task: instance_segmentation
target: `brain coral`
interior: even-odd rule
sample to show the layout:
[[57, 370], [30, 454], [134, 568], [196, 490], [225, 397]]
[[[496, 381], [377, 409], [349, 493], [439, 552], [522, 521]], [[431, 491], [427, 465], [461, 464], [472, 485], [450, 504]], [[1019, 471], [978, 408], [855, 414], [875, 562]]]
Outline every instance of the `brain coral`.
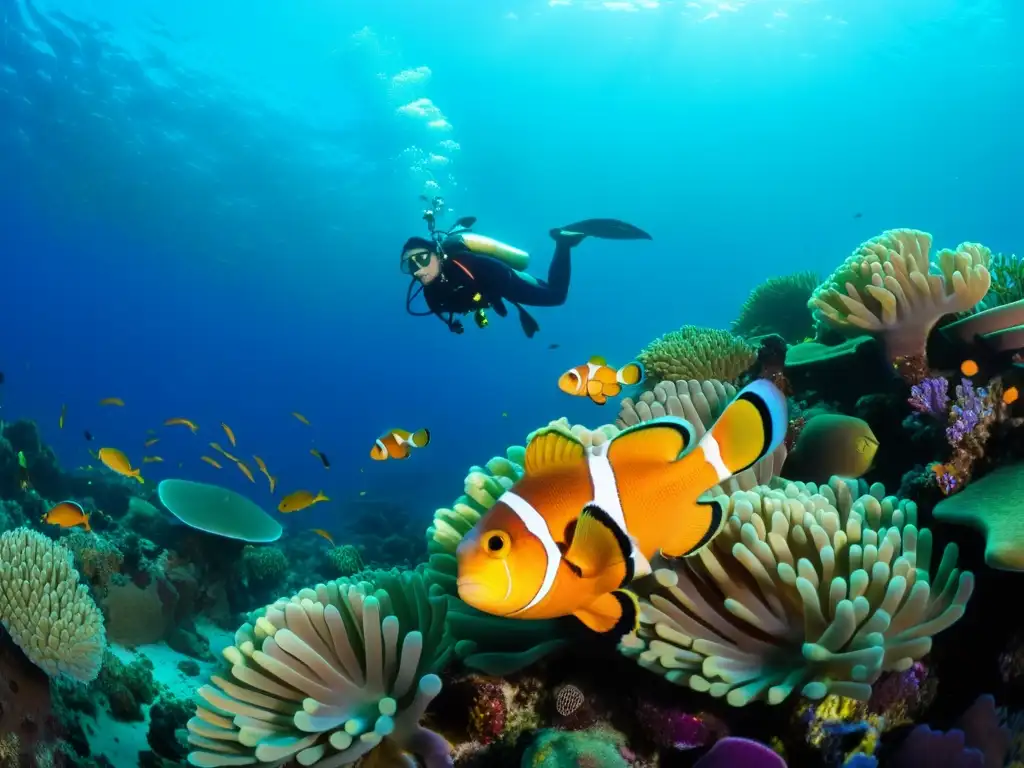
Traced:
[[820, 282], [819, 276], [813, 271], [803, 271], [794, 274], [772, 277], [755, 287], [743, 304], [740, 315], [733, 323], [731, 331], [742, 336], [751, 337], [775, 333], [781, 336], [790, 344], [796, 344], [813, 334], [812, 316], [807, 306], [808, 300]]
[[28, 658], [51, 677], [63, 675], [82, 682], [89, 682], [96, 678], [100, 670], [106, 645], [106, 639], [102, 615], [85, 586], [80, 584], [70, 551], [40, 534], [24, 527], [0, 535], [0, 621]]
[[442, 737], [421, 727], [418, 722], [442, 685], [437, 674], [451, 658], [451, 638], [447, 631], [445, 599], [429, 597], [420, 573], [375, 573], [373, 582], [353, 582], [343, 579], [303, 590], [289, 600], [278, 600], [252, 625], [244, 624], [223, 653], [230, 664], [230, 675], [212, 677], [210, 684], [200, 688], [197, 714], [188, 723], [189, 743], [198, 749], [189, 755], [190, 765], [207, 767], [268, 764], [279, 765], [293, 758], [300, 764], [332, 768], [352, 765], [373, 751], [378, 765], [410, 765], [406, 754], [413, 754], [428, 768], [451, 768], [450, 747]]
[[851, 336], [867, 332], [882, 337], [890, 359], [923, 355], [928, 334], [943, 315], [970, 310], [985, 297], [991, 282], [989, 271], [990, 251], [982, 245], [964, 242], [955, 250], [943, 249], [938, 255], [935, 274], [929, 259], [931, 235], [907, 228], [888, 231], [862, 244], [815, 292], [809, 302], [819, 329], [825, 324]]
[[743, 373], [752, 366], [756, 359], [756, 349], [744, 339], [727, 331], [686, 325], [653, 341], [642, 350], [637, 359], [644, 368], [646, 379], [652, 386], [660, 381], [716, 379], [726, 381], [735, 381]]
[[831, 693], [865, 701], [883, 670], [906, 670], [931, 649], [932, 636], [959, 620], [973, 589], [973, 575], [956, 570], [957, 548], [952, 543], [946, 549], [934, 578], [929, 577], [932, 543], [930, 531], [916, 528], [916, 505], [885, 495], [880, 485], [856, 499], [856, 483], [833, 478], [828, 485], [789, 483], [779, 488], [761, 487], [719, 498], [731, 515], [719, 536], [697, 556], [655, 571], [652, 586], [637, 585], [641, 595], [641, 629], [623, 641], [621, 651], [675, 683], [725, 699], [736, 707], [761, 698], [777, 705], [798, 689], [808, 698], [819, 699]]

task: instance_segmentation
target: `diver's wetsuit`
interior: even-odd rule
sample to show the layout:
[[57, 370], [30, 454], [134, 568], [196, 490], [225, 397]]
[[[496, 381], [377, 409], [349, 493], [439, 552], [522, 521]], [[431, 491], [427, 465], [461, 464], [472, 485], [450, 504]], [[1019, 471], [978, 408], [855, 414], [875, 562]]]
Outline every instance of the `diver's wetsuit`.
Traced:
[[537, 306], [558, 306], [566, 301], [571, 272], [571, 249], [579, 239], [559, 236], [545, 282], [515, 270], [495, 258], [474, 253], [461, 243], [445, 244], [446, 259], [443, 264], [441, 277], [424, 287], [423, 294], [428, 306], [453, 332], [462, 333], [463, 325], [453, 316], [491, 307], [501, 317], [508, 315], [505, 300], [517, 307], [524, 332], [530, 338], [539, 330], [539, 326], [532, 316], [524, 310], [522, 305]]

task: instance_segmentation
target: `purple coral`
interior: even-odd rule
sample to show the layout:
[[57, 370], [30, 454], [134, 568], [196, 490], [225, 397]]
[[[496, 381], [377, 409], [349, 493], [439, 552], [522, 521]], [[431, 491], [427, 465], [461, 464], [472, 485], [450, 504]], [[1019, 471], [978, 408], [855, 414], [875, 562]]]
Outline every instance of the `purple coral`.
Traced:
[[946, 415], [949, 403], [948, 382], [944, 377], [929, 377], [911, 387], [911, 395], [908, 402], [912, 408], [919, 412], [940, 418]]
[[641, 701], [638, 706], [639, 721], [644, 732], [658, 747], [685, 750], [703, 747], [713, 740], [712, 730], [702, 717], [690, 714], [681, 709], [659, 706], [647, 701]]
[[982, 420], [991, 415], [991, 407], [986, 404], [987, 389], [980, 388], [976, 391], [970, 379], [964, 378], [961, 384], [956, 387], [956, 401], [950, 411], [950, 424], [947, 428], [946, 433], [947, 439], [952, 446], [956, 446], [966, 437], [972, 434]]
[[780, 756], [767, 746], [758, 742], [742, 738], [728, 737], [717, 742], [706, 755], [696, 762], [695, 768], [736, 768], [740, 766], [747, 768], [786, 768], [786, 762]]

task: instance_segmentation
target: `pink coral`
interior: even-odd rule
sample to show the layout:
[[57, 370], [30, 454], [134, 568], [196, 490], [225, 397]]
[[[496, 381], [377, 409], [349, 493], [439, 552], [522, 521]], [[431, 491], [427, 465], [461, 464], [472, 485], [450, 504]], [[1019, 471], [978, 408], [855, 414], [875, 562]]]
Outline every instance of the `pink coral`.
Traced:
[[490, 680], [480, 679], [477, 683], [474, 697], [470, 712], [470, 728], [472, 737], [483, 744], [491, 743], [502, 735], [505, 727], [508, 713], [508, 707], [504, 690], [500, 682]]

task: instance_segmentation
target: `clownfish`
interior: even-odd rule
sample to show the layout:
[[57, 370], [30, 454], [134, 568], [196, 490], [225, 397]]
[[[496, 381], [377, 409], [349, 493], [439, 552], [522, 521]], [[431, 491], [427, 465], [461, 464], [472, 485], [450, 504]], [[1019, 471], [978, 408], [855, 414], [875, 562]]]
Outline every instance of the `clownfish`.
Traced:
[[586, 396], [599, 405], [604, 405], [609, 397], [614, 397], [620, 394], [623, 385], [634, 385], [643, 380], [643, 371], [638, 363], [630, 363], [617, 370], [607, 365], [605, 359], [600, 357], [592, 357], [587, 364], [574, 367], [560, 376], [558, 386], [561, 391], [574, 396]]
[[399, 429], [393, 429], [376, 440], [370, 452], [370, 457], [375, 460], [381, 461], [389, 459], [406, 459], [410, 453], [410, 447], [417, 448], [425, 447], [430, 442], [430, 432], [426, 429], [421, 429], [413, 433]]
[[593, 631], [622, 635], [637, 629], [639, 608], [635, 596], [622, 587], [651, 572], [650, 558], [660, 551], [665, 557], [693, 556], [712, 541], [724, 523], [723, 509], [716, 500], [701, 497], [707, 490], [747, 468], [784, 441], [788, 424], [785, 396], [767, 380], [758, 380], [742, 390], [711, 428], [698, 442], [688, 421], [667, 416], [626, 429], [606, 444], [588, 449], [566, 430], [552, 427], [538, 433], [527, 448], [522, 479], [505, 492], [462, 541], [457, 549], [459, 597], [471, 606], [492, 615], [523, 619], [543, 619], [573, 615]]

